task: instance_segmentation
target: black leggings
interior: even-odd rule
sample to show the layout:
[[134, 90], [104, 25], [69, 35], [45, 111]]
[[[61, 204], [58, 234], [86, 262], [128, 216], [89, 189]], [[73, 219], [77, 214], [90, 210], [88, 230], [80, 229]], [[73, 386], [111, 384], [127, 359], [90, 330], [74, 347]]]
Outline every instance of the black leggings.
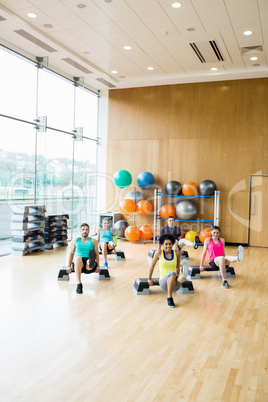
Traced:
[[98, 266], [96, 260], [95, 263], [94, 268], [90, 269], [91, 270], [86, 269], [86, 266], [88, 259], [87, 257], [82, 257], [83, 265], [83, 267], [81, 271], [82, 273], [89, 274], [95, 272]]
[[[108, 256], [110, 253], [111, 255], [114, 249], [114, 246], [111, 250], [108, 246], [109, 246], [109, 243], [106, 242], [107, 246], [107, 252]], [[100, 252], [102, 252], [101, 245], [99, 248]]]
[[[214, 259], [210, 261], [209, 264], [213, 269], [218, 270], [219, 270], [219, 267], [215, 264]], [[226, 268], [230, 267], [228, 266], [230, 265], [226, 265]]]

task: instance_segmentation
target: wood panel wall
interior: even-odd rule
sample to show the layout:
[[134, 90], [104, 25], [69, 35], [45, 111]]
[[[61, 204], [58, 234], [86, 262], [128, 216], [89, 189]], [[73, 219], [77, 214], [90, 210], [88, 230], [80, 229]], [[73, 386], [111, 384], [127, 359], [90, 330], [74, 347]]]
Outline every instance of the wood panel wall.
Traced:
[[[191, 180], [198, 184], [205, 179], [214, 180], [221, 193], [220, 208], [220, 224], [223, 236], [230, 242], [247, 243], [248, 239], [249, 187], [249, 175], [257, 172], [268, 173], [268, 78], [259, 79], [175, 85], [116, 90], [109, 91], [107, 174], [112, 176], [117, 170], [126, 169], [132, 174], [134, 186], [138, 174], [143, 171], [150, 171], [156, 179], [156, 187], [165, 188], [165, 184], [170, 180], [177, 180], [182, 184]], [[107, 180], [107, 209], [118, 210], [118, 202], [131, 189], [115, 192], [111, 180]], [[142, 218], [135, 216], [137, 225], [154, 222], [152, 216]], [[143, 191], [147, 199], [152, 199], [153, 190]], [[131, 224], [134, 217], [125, 217]]]

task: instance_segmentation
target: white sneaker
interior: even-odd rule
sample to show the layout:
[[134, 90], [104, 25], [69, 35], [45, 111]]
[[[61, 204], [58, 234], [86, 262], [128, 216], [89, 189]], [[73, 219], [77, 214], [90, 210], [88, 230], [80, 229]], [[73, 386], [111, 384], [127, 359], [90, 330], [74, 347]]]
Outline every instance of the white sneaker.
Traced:
[[243, 261], [244, 257], [244, 250], [243, 246], [239, 245], [238, 250], [237, 256], [239, 261]]
[[183, 259], [182, 262], [182, 276], [185, 278], [187, 278], [188, 275], [189, 263], [187, 259]]

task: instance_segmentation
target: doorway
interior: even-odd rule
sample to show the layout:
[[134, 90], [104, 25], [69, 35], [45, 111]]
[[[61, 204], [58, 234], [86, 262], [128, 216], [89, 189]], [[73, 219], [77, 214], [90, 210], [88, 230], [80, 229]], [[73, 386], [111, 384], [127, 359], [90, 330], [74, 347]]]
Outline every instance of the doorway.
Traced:
[[250, 175], [250, 189], [249, 212], [249, 245], [255, 247], [268, 247], [268, 175]]

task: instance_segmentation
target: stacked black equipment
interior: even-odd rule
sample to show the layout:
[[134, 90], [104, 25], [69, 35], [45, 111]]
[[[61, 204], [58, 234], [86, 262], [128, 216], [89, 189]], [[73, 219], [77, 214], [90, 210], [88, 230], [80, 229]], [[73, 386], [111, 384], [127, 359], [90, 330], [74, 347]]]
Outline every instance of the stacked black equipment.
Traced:
[[44, 229], [45, 248], [46, 250], [50, 250], [54, 248], [54, 246], [58, 247], [67, 246], [67, 239], [68, 235], [67, 232], [68, 228], [67, 219], [69, 219], [69, 214], [63, 214], [61, 215], [47, 215], [45, 219], [45, 231]]
[[44, 241], [45, 213], [46, 209], [44, 205], [33, 205], [31, 206], [21, 206], [21, 210], [17, 207], [13, 210], [11, 227], [12, 231], [12, 248], [11, 255], [25, 256], [30, 254], [34, 252], [40, 252], [44, 251]]

